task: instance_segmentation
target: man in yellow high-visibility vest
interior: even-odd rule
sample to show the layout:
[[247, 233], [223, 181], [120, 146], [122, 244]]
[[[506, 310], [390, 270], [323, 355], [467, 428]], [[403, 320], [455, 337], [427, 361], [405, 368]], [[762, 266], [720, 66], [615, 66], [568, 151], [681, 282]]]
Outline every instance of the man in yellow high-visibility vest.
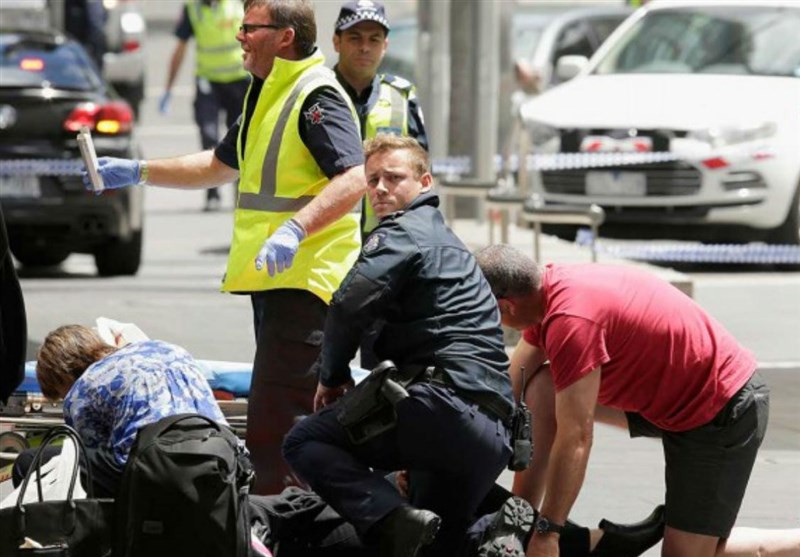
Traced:
[[[219, 142], [219, 114], [223, 111], [227, 130], [233, 125], [241, 113], [243, 101], [250, 82], [250, 76], [241, 64], [241, 50], [235, 36], [235, 32], [242, 19], [243, 9], [241, 0], [189, 0], [184, 5], [174, 33], [178, 41], [172, 53], [164, 92], [159, 100], [159, 109], [162, 114], [168, 113], [171, 97], [171, 91], [185, 56], [189, 40], [194, 37], [196, 43], [195, 96], [193, 107], [195, 121], [199, 129], [202, 149], [212, 149]], [[220, 206], [220, 197], [217, 187], [206, 190], [206, 210], [217, 210]]]
[[244, 68], [254, 76], [239, 120], [215, 149], [171, 159], [151, 160], [101, 159], [99, 171], [108, 189], [143, 184], [193, 189], [207, 188], [239, 179], [233, 235], [222, 291], [250, 295], [253, 304], [257, 343], [248, 408], [247, 444], [257, 472], [256, 494], [276, 493], [296, 481], [280, 452], [283, 436], [298, 419], [311, 412], [316, 381], [316, 363], [320, 350], [328, 302], [357, 257], [360, 248], [359, 217], [360, 201], [366, 190], [360, 130], [354, 108], [317, 49], [314, 12], [309, 0], [245, 0], [245, 14], [237, 36], [242, 49]]

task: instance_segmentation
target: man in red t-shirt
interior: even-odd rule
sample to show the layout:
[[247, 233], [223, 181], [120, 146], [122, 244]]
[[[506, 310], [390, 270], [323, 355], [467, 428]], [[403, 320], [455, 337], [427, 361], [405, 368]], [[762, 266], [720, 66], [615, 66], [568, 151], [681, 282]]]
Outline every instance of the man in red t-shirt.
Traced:
[[515, 396], [523, 395], [534, 414], [533, 443], [536, 450], [530, 467], [515, 477], [513, 491], [540, 508], [542, 514], [528, 548], [528, 556], [557, 556], [558, 534], [582, 486], [591, 446], [594, 420], [629, 428], [631, 435], [661, 437], [666, 461], [666, 524], [662, 555], [669, 557], [713, 556], [731, 533], [758, 449], [766, 430], [770, 392], [755, 372], [756, 359], [694, 301], [654, 275], [631, 267], [595, 264], [538, 266], [531, 259], [509, 246], [492, 246], [478, 252], [477, 259], [497, 298], [503, 324], [524, 332], [512, 358], [510, 370]]

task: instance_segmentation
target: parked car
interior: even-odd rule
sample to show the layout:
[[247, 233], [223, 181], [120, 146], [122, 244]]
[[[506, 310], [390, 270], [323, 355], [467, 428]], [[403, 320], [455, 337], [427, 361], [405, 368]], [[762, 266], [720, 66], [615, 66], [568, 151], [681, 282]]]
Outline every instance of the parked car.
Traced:
[[36, 172], [2, 176], [2, 162], [10, 160], [30, 161], [31, 165], [80, 160], [76, 136], [82, 126], [90, 127], [98, 155], [131, 158], [141, 156], [132, 136], [133, 110], [102, 78], [81, 45], [57, 31], [30, 31], [0, 30], [0, 190], [12, 254], [25, 266], [57, 265], [74, 252], [93, 253], [100, 276], [136, 274], [141, 260], [143, 217], [143, 187], [108, 191], [97, 197], [86, 191], [78, 175], [42, 175]]
[[512, 49], [517, 80], [521, 89], [529, 93], [539, 93], [564, 81], [555, 74], [554, 69], [558, 60], [564, 55], [580, 55], [590, 57], [619, 25], [632, 13], [632, 9], [624, 6], [591, 7], [590, 8], [549, 10], [533, 9], [521, 10], [513, 19], [513, 39]]
[[[517, 65], [517, 75], [525, 76], [520, 85], [525, 89], [543, 90], [559, 82], [553, 74], [553, 69], [558, 58], [567, 54], [581, 54], [590, 57], [616, 27], [632, 12], [631, 8], [613, 5], [601, 1], [598, 8], [578, 8], [568, 2], [558, 5], [541, 6], [536, 4], [525, 5], [518, 8], [511, 19], [510, 49], [512, 62]], [[414, 78], [417, 55], [417, 42], [418, 28], [416, 18], [400, 20], [392, 25], [389, 37], [389, 46], [381, 68], [383, 72]]]
[[[766, 241], [772, 243], [799, 244], [800, 155], [800, 3], [790, 0], [654, 0], [628, 18], [588, 62], [583, 56], [562, 58], [557, 71], [564, 78], [577, 74], [574, 79], [523, 104], [522, 115], [537, 153], [588, 153], [641, 152], [641, 164], [557, 169], [534, 173], [534, 186], [544, 202], [556, 204], [598, 204], [606, 210], [606, 220], [601, 235], [729, 241]], [[647, 155], [658, 152], [673, 160], [659, 162]]]
[[107, 20], [105, 25], [106, 45], [107, 49], [103, 57], [103, 73], [106, 79], [129, 103], [138, 117], [140, 105], [145, 95], [145, 61], [144, 42], [146, 31], [146, 23], [136, 0], [104, 0]]

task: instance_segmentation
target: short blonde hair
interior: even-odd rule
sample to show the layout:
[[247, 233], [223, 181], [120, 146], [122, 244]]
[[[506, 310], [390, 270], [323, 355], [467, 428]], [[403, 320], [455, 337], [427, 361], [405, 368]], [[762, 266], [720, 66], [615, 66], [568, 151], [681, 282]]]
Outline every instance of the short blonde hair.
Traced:
[[374, 155], [396, 150], [404, 150], [408, 151], [411, 165], [417, 179], [423, 175], [430, 172], [430, 162], [428, 154], [415, 139], [410, 137], [384, 133], [379, 133], [372, 139], [366, 141], [364, 147], [365, 163]]
[[37, 354], [36, 376], [43, 394], [49, 399], [56, 400], [62, 398], [89, 366], [117, 350], [105, 343], [96, 332], [84, 326], [71, 324], [59, 327], [47, 335]]

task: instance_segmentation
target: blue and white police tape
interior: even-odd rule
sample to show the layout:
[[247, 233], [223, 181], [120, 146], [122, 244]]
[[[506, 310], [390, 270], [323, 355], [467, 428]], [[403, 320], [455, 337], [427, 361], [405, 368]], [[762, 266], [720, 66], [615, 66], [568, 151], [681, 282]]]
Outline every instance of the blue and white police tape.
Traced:
[[8, 159], [4, 160], [0, 160], [0, 175], [7, 176], [79, 176], [84, 167], [83, 162], [79, 159]]
[[[679, 160], [675, 154], [668, 152], [654, 152], [650, 153], [551, 153], [531, 154], [527, 156], [527, 170], [555, 170], [612, 167], [659, 163]], [[13, 176], [40, 175], [80, 175], [84, 165], [80, 159], [9, 159], [0, 161], [0, 175]], [[472, 167], [471, 157], [466, 156], [438, 158], [432, 161], [433, 172], [438, 175], [455, 176], [470, 174]], [[515, 153], [509, 159], [509, 170], [518, 171], [518, 157]], [[495, 155], [495, 165], [498, 172], [503, 170], [503, 158], [499, 155]]]
[[[776, 245], [756, 243], [746, 244], [715, 244], [677, 243], [633, 242], [616, 243], [605, 240], [597, 240], [594, 245], [595, 251], [619, 258], [649, 262], [668, 263], [725, 264], [794, 265], [800, 264], [800, 245]], [[579, 232], [576, 243], [583, 245], [591, 245], [591, 231], [584, 229]]]
[[[527, 169], [540, 171], [612, 167], [659, 163], [675, 161], [679, 158], [672, 152], [659, 152], [641, 153], [631, 152], [629, 153], [543, 153], [527, 155]], [[433, 174], [449, 176], [469, 175], [472, 169], [471, 158], [467, 156], [438, 158], [432, 161]], [[517, 154], [513, 154], [509, 158], [505, 167], [502, 155], [495, 155], [495, 167], [499, 173], [505, 168], [515, 173], [519, 168], [519, 158]]]

